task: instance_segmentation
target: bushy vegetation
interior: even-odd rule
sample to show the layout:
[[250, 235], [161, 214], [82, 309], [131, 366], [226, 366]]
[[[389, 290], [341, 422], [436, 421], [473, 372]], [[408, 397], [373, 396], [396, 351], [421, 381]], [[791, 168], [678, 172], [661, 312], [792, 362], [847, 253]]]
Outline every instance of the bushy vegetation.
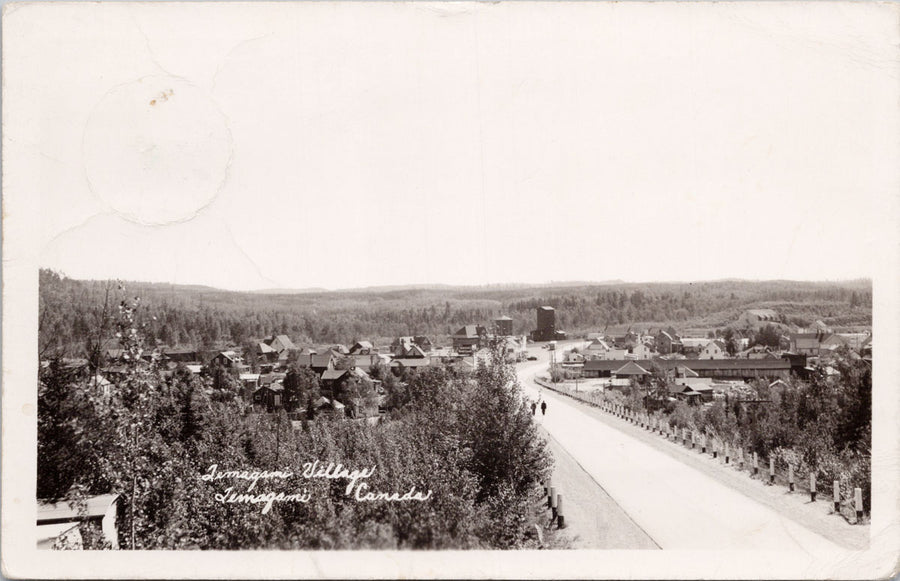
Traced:
[[[778, 471], [786, 472], [789, 464], [793, 467], [798, 480], [802, 481], [812, 471], [816, 471], [818, 481], [828, 483], [837, 480], [841, 483], [843, 499], [851, 499], [854, 486], [862, 488], [865, 511], [869, 511], [871, 500], [871, 453], [872, 381], [870, 364], [853, 356], [844, 348], [831, 364], [839, 375], [829, 375], [824, 365], [818, 367], [807, 381], [791, 380], [770, 385], [762, 380], [753, 385], [753, 396], [748, 398], [732, 397], [701, 406], [690, 405], [682, 401], [669, 404], [665, 412], [671, 426], [703, 432], [734, 449], [742, 448], [748, 453], [757, 453], [766, 464], [770, 456], [774, 457]], [[626, 405], [639, 410], [641, 404], [634, 398], [629, 398]]]
[[[105, 394], [96, 380], [79, 368], [70, 368], [55, 360], [40, 373], [38, 433], [38, 497], [77, 499], [110, 492], [120, 493], [120, 547], [139, 549], [240, 549], [263, 548], [332, 549], [393, 549], [536, 548], [533, 523], [537, 517], [541, 481], [549, 473], [551, 461], [518, 388], [512, 370], [499, 355], [473, 375], [438, 367], [415, 375], [407, 384], [394, 383], [391, 417], [375, 424], [322, 417], [294, 425], [283, 412], [250, 415], [231, 385], [178, 372], [164, 379], [154, 367], [140, 361], [141, 340], [137, 304], [122, 301], [114, 328], [128, 355], [127, 372]], [[377, 467], [366, 483], [371, 492], [432, 491], [427, 502], [358, 501], [347, 493], [347, 481], [294, 477], [272, 483], [258, 483], [259, 492], [309, 492], [310, 502], [277, 502], [265, 514], [258, 504], [217, 502], [226, 485], [214, 485], [200, 478], [214, 464], [222, 470], [289, 470], [300, 475], [304, 463], [317, 461], [359, 469]], [[308, 397], [302, 375], [291, 378], [299, 398]]]
[[[511, 316], [515, 333], [522, 334], [535, 328], [535, 307], [549, 304], [557, 309], [558, 327], [574, 334], [625, 325], [675, 324], [680, 327], [723, 327], [733, 322], [747, 308], [762, 307], [775, 308], [782, 316], [782, 323], [805, 326], [818, 319], [832, 325], [871, 325], [871, 281], [850, 281], [841, 283], [720, 281], [701, 283], [615, 284], [555, 287], [465, 288], [349, 291], [328, 293], [272, 294], [229, 292], [209, 288], [128, 282], [131, 291], [143, 297], [147, 339], [152, 342], [157, 340], [171, 346], [186, 345], [201, 350], [227, 343], [238, 345], [275, 333], [287, 334], [298, 343], [351, 343], [362, 338], [380, 341], [406, 335], [423, 334], [441, 340], [465, 324], [485, 324], [500, 314]], [[39, 345], [42, 355], [84, 356], [86, 345], [108, 336], [109, 329], [102, 328], [108, 282], [72, 280], [45, 269], [40, 274], [40, 314]]]

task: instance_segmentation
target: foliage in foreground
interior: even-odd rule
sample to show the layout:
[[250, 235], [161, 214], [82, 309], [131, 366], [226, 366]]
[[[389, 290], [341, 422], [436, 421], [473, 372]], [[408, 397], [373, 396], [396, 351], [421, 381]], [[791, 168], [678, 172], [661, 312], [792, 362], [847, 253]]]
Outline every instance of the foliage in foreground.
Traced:
[[[306, 549], [419, 548], [424, 549], [511, 548], [532, 546], [539, 484], [551, 464], [510, 369], [499, 356], [473, 376], [438, 367], [412, 377], [403, 402], [388, 420], [375, 425], [321, 417], [296, 430], [285, 414], [247, 414], [240, 398], [217, 395], [212, 382], [179, 372], [167, 379], [139, 361], [141, 341], [135, 330], [136, 305], [122, 302], [118, 330], [129, 354], [127, 374], [106, 397], [91, 378], [80, 376], [55, 362], [42, 372], [39, 389], [38, 498], [76, 498], [113, 491], [120, 494], [120, 547], [139, 549], [188, 548], [211, 549], [290, 548]], [[220, 503], [215, 496], [231, 484], [245, 491], [246, 483], [230, 481], [206, 482], [200, 478], [214, 463], [221, 470], [289, 470], [299, 475], [305, 463], [317, 461], [361, 469], [376, 466], [374, 474], [365, 481], [369, 491], [399, 492], [432, 490], [429, 500], [422, 502], [359, 501], [347, 493], [347, 480], [292, 478], [258, 483], [257, 491], [295, 493], [306, 487], [310, 496], [309, 502], [276, 502], [265, 515], [260, 504]]]

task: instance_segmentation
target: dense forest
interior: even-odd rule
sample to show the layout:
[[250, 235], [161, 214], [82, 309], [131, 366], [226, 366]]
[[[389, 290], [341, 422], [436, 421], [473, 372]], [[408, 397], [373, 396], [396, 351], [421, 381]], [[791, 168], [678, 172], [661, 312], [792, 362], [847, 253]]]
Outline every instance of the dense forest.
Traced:
[[[297, 343], [350, 343], [363, 338], [381, 343], [401, 335], [426, 334], [440, 341], [464, 324], [487, 324], [498, 315], [513, 317], [515, 333], [527, 333], [535, 327], [535, 307], [549, 304], [558, 310], [557, 326], [573, 335], [594, 331], [619, 331], [632, 325], [640, 329], [669, 323], [683, 329], [725, 327], [748, 308], [773, 308], [781, 315], [783, 323], [803, 328], [818, 319], [837, 329], [871, 326], [872, 289], [870, 280], [831, 282], [764, 281], [726, 281], [695, 283], [617, 283], [579, 286], [501, 287], [450, 287], [291, 293], [281, 294], [225, 291], [204, 287], [151, 283], [127, 282], [129, 291], [143, 299], [141, 324], [149, 342], [206, 349], [224, 344], [241, 345], [274, 333], [288, 335]], [[108, 291], [117, 287], [113, 281], [78, 281], [49, 270], [40, 271], [39, 349], [42, 356], [83, 354], [85, 344], [97, 334], [110, 332], [101, 326]]]
[[[106, 394], [81, 370], [54, 361], [41, 370], [38, 405], [38, 499], [66, 499], [76, 504], [93, 494], [119, 494], [119, 547], [126, 549], [482, 549], [539, 548], [535, 526], [542, 518], [540, 482], [548, 476], [552, 462], [517, 386], [514, 373], [497, 349], [492, 362], [472, 374], [439, 367], [414, 375], [391, 400], [389, 415], [374, 425], [327, 416], [292, 423], [283, 410], [270, 414], [249, 413], [232, 387], [218, 386], [209, 378], [178, 372], [164, 375], [138, 358], [143, 341], [138, 324], [139, 301], [122, 301], [113, 312], [113, 325], [129, 354], [126, 373]], [[349, 470], [374, 469], [361, 485], [345, 477], [334, 479], [303, 476], [304, 465], [317, 462], [343, 465]], [[229, 472], [277, 471], [292, 475], [252, 485]], [[405, 494], [414, 490], [427, 495], [425, 500], [390, 501], [366, 498], [365, 493]], [[100, 535], [85, 523], [81, 530], [88, 548], [104, 548]], [[204, 479], [214, 465], [228, 477], [219, 482]], [[234, 501], [229, 488], [259, 501]], [[276, 500], [278, 493], [303, 496], [306, 500]]]

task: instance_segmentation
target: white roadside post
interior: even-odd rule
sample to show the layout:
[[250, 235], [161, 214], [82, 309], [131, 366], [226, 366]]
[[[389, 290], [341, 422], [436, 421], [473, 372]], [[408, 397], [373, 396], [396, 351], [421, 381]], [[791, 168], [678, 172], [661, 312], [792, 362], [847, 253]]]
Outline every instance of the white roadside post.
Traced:
[[856, 514], [857, 520], [857, 524], [861, 523], [863, 516], [863, 506], [862, 491], [860, 487], [856, 487], [854, 491], [855, 503]]
[[730, 458], [730, 451], [729, 444], [726, 442], [724, 445], [724, 449], [725, 465], [729, 464]]
[[788, 472], [789, 488], [790, 492], [794, 492], [794, 476], [793, 465], [789, 464]]
[[774, 486], [775, 480], [775, 476], [774, 457], [770, 455], [769, 460], [769, 484]]
[[551, 518], [551, 522], [557, 518], [557, 496], [555, 487], [551, 487], [550, 500], [551, 511], [552, 515]]
[[816, 498], [816, 477], [815, 468], [813, 468], [810, 473], [810, 488], [811, 502], [815, 502]]
[[754, 451], [753, 456], [753, 473], [754, 475], [758, 475], [759, 469], [758, 457], [758, 453]]
[[563, 498], [561, 493], [557, 495], [556, 503], [557, 505], [556, 512], [557, 510], [557, 528], [561, 529], [565, 527], [564, 521], [563, 508]]
[[839, 513], [840, 511], [840, 504], [841, 498], [840, 485], [838, 480], [833, 480], [833, 494], [834, 512]]

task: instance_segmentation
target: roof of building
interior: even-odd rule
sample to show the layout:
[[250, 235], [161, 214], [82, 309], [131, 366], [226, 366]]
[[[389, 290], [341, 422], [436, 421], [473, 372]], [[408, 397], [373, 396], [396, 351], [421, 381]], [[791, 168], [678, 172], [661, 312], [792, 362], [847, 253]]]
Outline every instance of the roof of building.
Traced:
[[551, 306], [543, 306], [539, 307], [539, 310], [551, 311], [556, 310]]
[[335, 358], [334, 353], [329, 350], [324, 353], [320, 354], [310, 354], [310, 365], [313, 367], [320, 367], [324, 368], [328, 366]]
[[[656, 358], [652, 360], [632, 360], [636, 364], [645, 369], [651, 369], [654, 362], [664, 370], [670, 370], [680, 367], [684, 367], [694, 371], [705, 370], [763, 369], [772, 370], [790, 369], [790, 362], [782, 359], [674, 359]], [[584, 371], [614, 371], [623, 365], [621, 360], [589, 360], [584, 363]]]
[[500, 316], [495, 319], [495, 321], [512, 321], [513, 319], [507, 316]]
[[466, 325], [458, 330], [451, 338], [478, 338], [478, 325]]
[[409, 367], [422, 367], [431, 365], [430, 358], [398, 358], [391, 361], [391, 366], [400, 367], [398, 366]]
[[404, 358], [421, 358], [427, 355], [423, 349], [417, 345], [414, 344], [405, 349]]
[[59, 522], [77, 520], [84, 518], [94, 518], [104, 516], [115, 501], [119, 498], [119, 494], [105, 494], [86, 498], [85, 503], [85, 512], [81, 514], [79, 505], [72, 506], [66, 501], [56, 501], [38, 500], [37, 519], [38, 524], [49, 521]]
[[599, 339], [595, 339], [585, 348], [588, 350], [601, 350], [610, 351], [610, 346], [603, 340]]
[[352, 346], [351, 351], [362, 350], [366, 349], [370, 350], [374, 348], [372, 342], [365, 340], [361, 341], [358, 341]]
[[260, 378], [260, 374], [256, 373], [243, 373], [239, 374], [240, 381], [258, 381]]
[[334, 380], [338, 379], [342, 377], [350, 371], [346, 369], [337, 370], [339, 369], [326, 369], [323, 373], [321, 377], [322, 381]]
[[269, 345], [265, 343], [261, 342], [260, 344], [259, 342], [257, 347], [260, 354], [275, 353], [276, 351]]
[[284, 334], [280, 334], [272, 338], [272, 339], [269, 343], [270, 345], [277, 340], [282, 346], [282, 350], [286, 349], [290, 349], [292, 350], [296, 348], [292, 341], [288, 336]]
[[623, 375], [649, 375], [648, 371], [633, 361], [629, 361], [629, 362], [614, 371], [613, 373], [618, 376]]

